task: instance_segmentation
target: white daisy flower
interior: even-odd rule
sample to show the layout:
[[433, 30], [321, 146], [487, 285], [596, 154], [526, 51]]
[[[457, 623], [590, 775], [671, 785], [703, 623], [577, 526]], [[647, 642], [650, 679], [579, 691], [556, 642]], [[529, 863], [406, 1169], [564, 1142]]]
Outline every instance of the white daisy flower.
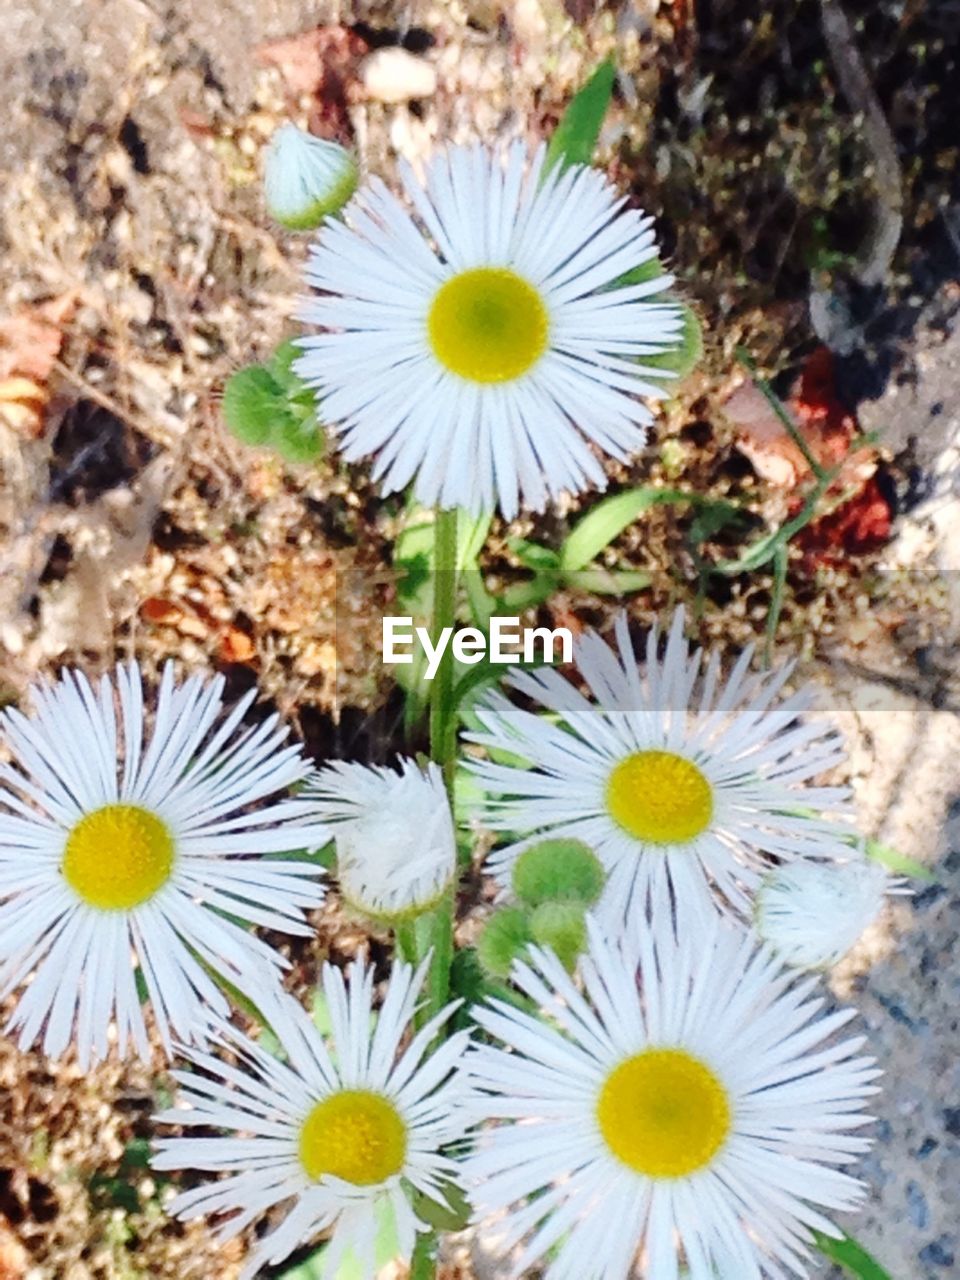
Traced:
[[330, 1232], [321, 1274], [333, 1278], [347, 1253], [352, 1253], [369, 1280], [375, 1273], [374, 1242], [384, 1209], [392, 1213], [401, 1256], [411, 1258], [417, 1232], [425, 1230], [411, 1199], [417, 1194], [444, 1207], [447, 1193], [457, 1185], [458, 1166], [449, 1149], [463, 1140], [470, 1121], [464, 1109], [470, 1094], [461, 1066], [469, 1033], [455, 1033], [430, 1054], [429, 1046], [457, 1003], [450, 1005], [421, 1028], [403, 1048], [427, 968], [427, 961], [415, 972], [406, 964], [396, 963], [372, 1031], [373, 970], [353, 964], [346, 985], [339, 971], [325, 965], [322, 980], [332, 1028], [329, 1049], [306, 1012], [287, 995], [274, 995], [263, 1009], [287, 1059], [281, 1061], [226, 1024], [220, 1030], [221, 1045], [240, 1061], [234, 1067], [196, 1049], [187, 1055], [205, 1074], [174, 1072], [190, 1110], [171, 1109], [157, 1118], [162, 1122], [239, 1131], [228, 1138], [186, 1137], [159, 1141], [153, 1161], [155, 1169], [201, 1169], [230, 1175], [178, 1195], [171, 1208], [183, 1219], [232, 1212], [217, 1232], [222, 1239], [234, 1236], [274, 1206], [289, 1205], [281, 1222], [253, 1249], [241, 1277], [252, 1277], [266, 1264], [280, 1262], [298, 1246]]
[[551, 952], [534, 949], [513, 969], [516, 985], [550, 1014], [550, 1023], [502, 1001], [475, 1012], [478, 1023], [506, 1047], [481, 1046], [467, 1056], [468, 1070], [478, 1091], [476, 1113], [505, 1122], [487, 1132], [466, 1166], [476, 1208], [511, 1263], [505, 1273], [516, 1277], [539, 1262], [548, 1280], [622, 1280], [631, 1275], [677, 1280], [682, 1260], [692, 1280], [713, 1280], [716, 1274], [747, 1280], [805, 1275], [812, 1230], [840, 1234], [823, 1212], [849, 1211], [863, 1199], [862, 1184], [841, 1170], [870, 1145], [854, 1133], [870, 1121], [862, 1110], [879, 1074], [872, 1059], [857, 1055], [864, 1038], [837, 1039], [835, 1034], [855, 1014], [849, 1009], [818, 1018], [824, 1000], [811, 997], [817, 979], [798, 980], [746, 932], [715, 918], [700, 929], [684, 928], [680, 937], [661, 923], [638, 930], [632, 953], [606, 942], [592, 921], [589, 954], [581, 963], [582, 993]]
[[504, 155], [477, 147], [452, 147], [431, 159], [423, 185], [403, 163], [399, 171], [413, 213], [377, 179], [371, 179], [344, 212], [344, 221], [326, 224], [308, 262], [307, 281], [322, 293], [304, 305], [301, 318], [325, 331], [305, 339], [298, 372], [322, 396], [325, 419], [339, 431], [347, 460], [377, 455], [374, 475], [388, 492], [413, 484], [420, 503], [516, 514], [521, 502], [536, 511], [561, 492], [605, 487], [604, 473], [594, 447], [620, 460], [643, 445], [650, 412], [636, 397], [660, 397], [663, 371], [643, 366], [643, 358], [680, 344], [682, 321], [678, 307], [650, 300], [671, 285], [671, 276], [625, 285], [620, 278], [658, 255], [650, 219], [626, 203], [599, 171], [579, 165], [545, 172], [543, 147], [530, 160], [519, 142]]
[[272, 216], [285, 227], [296, 231], [317, 228], [325, 218], [340, 209], [356, 190], [358, 172], [355, 158], [340, 145], [312, 136], [288, 122], [278, 128], [271, 139], [264, 159], [264, 194], [267, 207]]
[[135, 977], [134, 956], [165, 1048], [172, 1053], [171, 1033], [188, 1040], [201, 1035], [207, 1010], [225, 1015], [230, 1009], [209, 969], [244, 991], [287, 964], [278, 953], [240, 926], [245, 922], [288, 933], [309, 934], [302, 911], [323, 901], [317, 866], [261, 856], [316, 846], [329, 837], [306, 801], [281, 797], [284, 790], [311, 771], [297, 746], [282, 746], [287, 733], [274, 714], [255, 727], [242, 726], [255, 690], [222, 717], [223, 677], [207, 682], [197, 675], [176, 686], [171, 663], [165, 667], [157, 694], [152, 734], [146, 732], [141, 672], [133, 662], [93, 687], [81, 673], [67, 671], [54, 686], [34, 690], [35, 716], [8, 709], [0, 720], [13, 763], [0, 764], [0, 999], [27, 982], [10, 1023], [24, 1049], [41, 1039], [47, 1055], [59, 1056], [75, 1034], [79, 1060], [84, 1066], [107, 1055], [112, 1019], [122, 1057], [131, 1041], [143, 1058], [150, 1053]]
[[330, 824], [336, 842], [337, 874], [343, 899], [356, 910], [379, 921], [394, 922], [425, 912], [437, 905], [454, 881], [457, 856], [454, 826], [441, 769], [431, 762], [423, 769], [412, 759], [399, 760], [399, 769], [335, 761], [313, 777], [304, 794], [315, 800], [317, 817]]
[[513, 705], [499, 690], [478, 705], [476, 715], [486, 731], [466, 735], [474, 742], [521, 757], [530, 769], [480, 759], [468, 762], [486, 792], [482, 818], [490, 828], [526, 837], [491, 854], [490, 867], [508, 892], [513, 864], [523, 849], [546, 836], [570, 836], [586, 842], [610, 873], [598, 911], [612, 926], [672, 894], [707, 917], [718, 904], [748, 916], [752, 896], [773, 859], [832, 859], [850, 832], [808, 811], [846, 813], [846, 790], [812, 785], [811, 780], [843, 759], [838, 737], [821, 724], [797, 720], [811, 701], [805, 692], [778, 698], [791, 670], [750, 674], [751, 649], [744, 652], [724, 681], [716, 651], [705, 664], [701, 650], [690, 652], [683, 634], [683, 611], [677, 611], [661, 658], [657, 628], [648, 637], [645, 671], [638, 668], [625, 614], [617, 618], [617, 653], [592, 631], [580, 638], [575, 657], [595, 702], [582, 695], [558, 672], [549, 668], [511, 674], [509, 684], [552, 714], [550, 719]]
[[908, 892], [902, 879], [890, 877], [883, 866], [864, 857], [842, 862], [822, 864], [799, 862], [779, 868], [767, 874], [757, 894], [755, 906], [755, 924], [758, 933], [773, 949], [784, 963], [802, 969], [826, 969], [837, 963], [854, 945], [864, 932], [878, 917], [889, 894]]

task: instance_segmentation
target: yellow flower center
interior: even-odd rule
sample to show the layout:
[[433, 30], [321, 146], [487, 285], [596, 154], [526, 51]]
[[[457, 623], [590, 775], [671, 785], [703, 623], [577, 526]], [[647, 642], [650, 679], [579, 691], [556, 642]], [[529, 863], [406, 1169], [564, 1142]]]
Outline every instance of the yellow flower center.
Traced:
[[613, 1155], [636, 1172], [652, 1178], [675, 1178], [687, 1176], [708, 1165], [727, 1139], [731, 1129], [732, 1114], [729, 1095], [717, 1076], [701, 1061], [680, 1049], [649, 1049], [623, 1061], [606, 1077], [597, 1102], [597, 1118], [603, 1138]]
[[435, 296], [428, 317], [429, 339], [436, 358], [447, 368], [464, 379], [484, 384], [509, 381], [520, 377], [538, 361], [546, 349], [548, 338], [548, 314], [539, 292], [523, 278], [509, 269], [481, 267], [461, 272], [444, 283]]
[[688, 759], [667, 751], [647, 750], [628, 756], [616, 765], [607, 781], [606, 798], [609, 813], [618, 824], [637, 839], [654, 843], [671, 844], [689, 841], [704, 831], [710, 823], [713, 812], [713, 795], [711, 785], [701, 770]]
[[68, 884], [87, 903], [102, 910], [128, 910], [152, 898], [171, 876], [175, 857], [174, 839], [167, 825], [153, 813], [136, 805], [110, 804], [87, 814], [73, 828], [68, 837], [62, 863], [62, 872]]
[[316, 1103], [303, 1125], [298, 1143], [301, 1163], [309, 1178], [315, 1181], [326, 1175], [332, 1175], [356, 1185], [364, 1186], [382, 1182], [402, 1169], [407, 1150], [407, 1128], [393, 1104], [381, 1095], [365, 1090], [345, 1090]]

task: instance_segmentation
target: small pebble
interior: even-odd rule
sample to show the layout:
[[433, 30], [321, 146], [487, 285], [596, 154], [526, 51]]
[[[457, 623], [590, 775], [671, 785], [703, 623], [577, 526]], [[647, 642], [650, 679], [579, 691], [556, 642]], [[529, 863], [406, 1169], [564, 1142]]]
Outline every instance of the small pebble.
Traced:
[[947, 892], [946, 888], [941, 884], [933, 884], [913, 896], [912, 905], [916, 911], [924, 911], [945, 896]]
[[926, 1245], [919, 1253], [919, 1260], [925, 1265], [934, 1265], [944, 1267], [953, 1267], [955, 1259], [952, 1237], [944, 1235]]
[[437, 72], [431, 64], [399, 47], [385, 47], [372, 52], [363, 62], [360, 72], [362, 82], [369, 96], [385, 103], [395, 103], [432, 97], [437, 87]]
[[925, 1196], [917, 1183], [910, 1181], [906, 1187], [906, 1197], [908, 1213], [911, 1221], [916, 1228], [922, 1229], [926, 1227], [929, 1219], [929, 1210]]

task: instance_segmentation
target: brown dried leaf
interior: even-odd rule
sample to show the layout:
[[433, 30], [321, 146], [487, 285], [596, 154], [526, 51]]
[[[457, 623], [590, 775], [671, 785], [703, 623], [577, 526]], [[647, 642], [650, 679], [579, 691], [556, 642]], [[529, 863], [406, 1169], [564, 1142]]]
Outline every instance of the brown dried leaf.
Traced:
[[40, 384], [46, 383], [62, 346], [64, 324], [75, 306], [76, 296], [71, 293], [38, 305], [24, 309], [0, 321], [0, 378], [8, 378], [16, 374]]
[[737, 447], [748, 459], [759, 476], [775, 487], [790, 488], [808, 469], [802, 454], [772, 409], [761, 391], [751, 380], [737, 388], [722, 407], [725, 415], [738, 432]]
[[[832, 355], [826, 348], [820, 347], [808, 357], [784, 407], [798, 434], [821, 467], [830, 468], [843, 464], [836, 482], [836, 488], [860, 487], [873, 474], [876, 464], [875, 453], [871, 448], [849, 449], [858, 431], [856, 419], [838, 399], [835, 388]], [[750, 461], [759, 475], [775, 487], [790, 488], [810, 473], [805, 456], [754, 381], [747, 381], [734, 390], [721, 408], [738, 433], [737, 446]]]
[[20, 435], [34, 439], [43, 433], [43, 410], [49, 398], [46, 390], [29, 379], [17, 376], [0, 380], [0, 419]]

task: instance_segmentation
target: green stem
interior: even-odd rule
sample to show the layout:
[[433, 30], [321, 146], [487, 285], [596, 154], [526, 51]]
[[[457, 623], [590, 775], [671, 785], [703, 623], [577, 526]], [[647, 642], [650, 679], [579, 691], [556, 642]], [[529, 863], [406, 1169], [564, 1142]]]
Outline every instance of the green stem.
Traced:
[[773, 557], [773, 579], [770, 605], [767, 622], [765, 654], [765, 665], [768, 669], [772, 663], [777, 630], [782, 610], [789, 560], [789, 543], [783, 542], [776, 547]]
[[434, 1280], [436, 1263], [436, 1237], [434, 1233], [418, 1234], [415, 1247], [410, 1266], [410, 1280]]
[[823, 477], [809, 494], [798, 514], [771, 533], [763, 535], [750, 546], [738, 559], [718, 561], [714, 566], [715, 571], [731, 577], [762, 567], [773, 559], [779, 547], [785, 544], [817, 517], [820, 500], [836, 478], [839, 468], [835, 468]]
[[398, 922], [394, 927], [394, 938], [397, 953], [401, 959], [414, 966], [418, 963], [418, 954], [416, 928], [416, 919]]
[[[457, 576], [457, 509], [446, 511], [438, 509], [435, 514], [434, 603], [432, 637], [435, 645], [444, 628], [455, 626]], [[452, 705], [453, 667], [452, 645], [448, 644], [434, 678], [430, 692], [430, 739], [431, 757], [442, 767], [448, 791], [452, 793], [456, 743], [456, 719]]]
[[447, 1002], [450, 990], [450, 974], [454, 950], [453, 932], [455, 912], [455, 889], [451, 888], [435, 910], [430, 921], [430, 944], [433, 954], [427, 989], [428, 1000], [426, 1013], [428, 1017], [438, 1012]]
[[[430, 745], [432, 758], [442, 769], [452, 811], [454, 804], [453, 787], [456, 757], [457, 729], [456, 707], [453, 697], [453, 661], [452, 646], [448, 644], [432, 684], [430, 710]], [[433, 632], [434, 644], [446, 627], [454, 627], [456, 620], [457, 573], [457, 510], [445, 511], [438, 509], [435, 514], [435, 567]], [[455, 909], [455, 891], [451, 889], [429, 917], [428, 944], [434, 950], [428, 985], [428, 998], [424, 1014], [425, 1019], [437, 1013], [447, 1001], [453, 950], [453, 929]]]
[[[422, 1025], [441, 1010], [448, 1001], [453, 950], [456, 892], [452, 886], [431, 914], [419, 918], [413, 937], [413, 952], [419, 957], [432, 952], [425, 1000], [417, 1019]], [[430, 755], [442, 770], [452, 812], [457, 738], [457, 719], [453, 688], [454, 672], [452, 646], [447, 644], [430, 689]], [[434, 528], [434, 563], [432, 639], [435, 645], [445, 628], [456, 625], [457, 573], [458, 569], [457, 512], [436, 509]], [[418, 1236], [411, 1263], [411, 1280], [434, 1280], [436, 1273], [437, 1236], [432, 1232]], [[407, 947], [411, 940], [400, 926], [396, 934], [398, 949]]]

